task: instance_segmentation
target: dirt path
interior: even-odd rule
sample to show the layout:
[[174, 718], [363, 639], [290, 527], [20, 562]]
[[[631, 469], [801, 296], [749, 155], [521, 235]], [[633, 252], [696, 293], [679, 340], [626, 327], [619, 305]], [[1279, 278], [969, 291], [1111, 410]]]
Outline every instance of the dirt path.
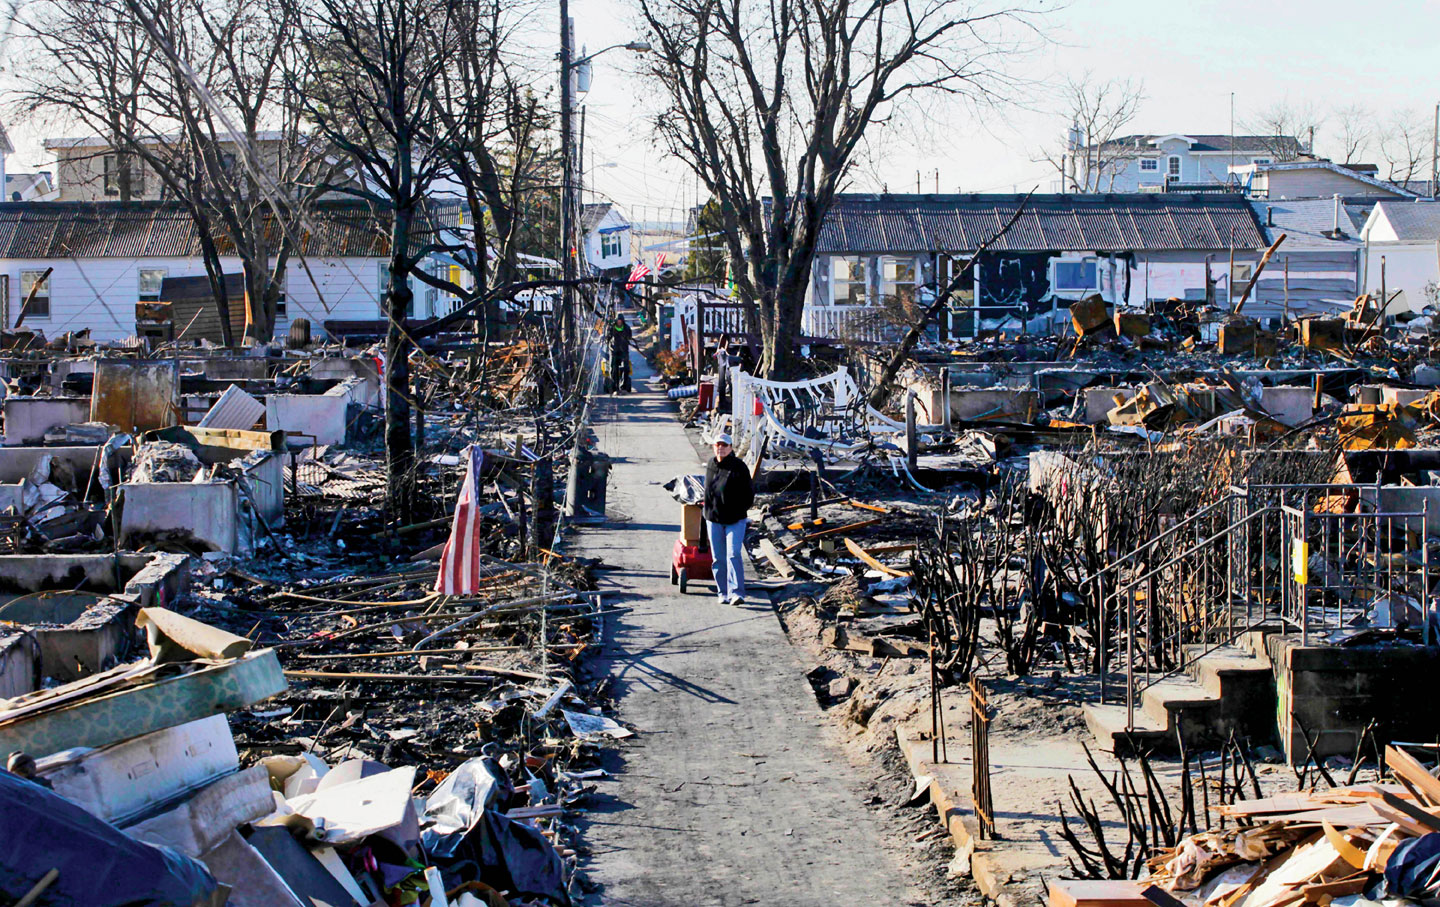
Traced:
[[[894, 905], [926, 903], [885, 846], [883, 820], [864, 805], [876, 788], [838, 749], [802, 673], [804, 669], [763, 595], [743, 607], [718, 605], [709, 583], [696, 584], [684, 597], [669, 582], [670, 551], [678, 529], [679, 507], [660, 485], [678, 473], [699, 472], [701, 463], [662, 392], [604, 398], [595, 417], [601, 449], [612, 456], [608, 502], [609, 524], [581, 531], [575, 549], [621, 569], [603, 575], [607, 603], [635, 609], [612, 620], [592, 670], [611, 679], [619, 716], [639, 732], [606, 755], [615, 779], [601, 782], [596, 802], [580, 822], [590, 856], [583, 866], [598, 888], [586, 903], [642, 907], [760, 904], [826, 907], [842, 904]], [[649, 371], [636, 361], [636, 390], [644, 388]]]

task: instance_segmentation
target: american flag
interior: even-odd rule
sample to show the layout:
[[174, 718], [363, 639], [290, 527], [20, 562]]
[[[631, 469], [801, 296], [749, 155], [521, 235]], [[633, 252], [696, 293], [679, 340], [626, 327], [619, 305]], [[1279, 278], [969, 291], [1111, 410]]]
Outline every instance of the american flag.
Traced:
[[657, 271], [663, 270], [668, 260], [668, 255], [664, 251], [657, 254], [655, 267]]
[[466, 473], [456, 504], [450, 535], [442, 552], [437, 580], [436, 591], [443, 595], [472, 595], [478, 593], [480, 574], [480, 537], [481, 522], [478, 510], [479, 477], [483, 461], [483, 448], [473, 445], [464, 450]]
[[651, 273], [651, 269], [642, 262], [636, 265], [633, 269], [629, 277], [625, 286], [626, 291], [632, 290], [638, 282]]

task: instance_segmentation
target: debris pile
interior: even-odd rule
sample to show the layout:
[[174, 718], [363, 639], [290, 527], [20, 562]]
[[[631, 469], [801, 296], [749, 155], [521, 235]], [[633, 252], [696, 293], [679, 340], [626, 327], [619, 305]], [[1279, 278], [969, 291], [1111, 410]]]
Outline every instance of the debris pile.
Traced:
[[[1385, 760], [1394, 782], [1347, 785], [1213, 805], [1219, 827], [1185, 836], [1172, 846], [1155, 849], [1137, 880], [1104, 883], [1055, 881], [1051, 890], [1051, 905], [1120, 902], [1163, 905], [1233, 905], [1237, 907], [1280, 907], [1297, 904], [1338, 905], [1402, 904], [1432, 899], [1440, 893], [1440, 780], [1404, 749], [1391, 746], [1385, 749]], [[1235, 824], [1225, 829], [1226, 817]]]

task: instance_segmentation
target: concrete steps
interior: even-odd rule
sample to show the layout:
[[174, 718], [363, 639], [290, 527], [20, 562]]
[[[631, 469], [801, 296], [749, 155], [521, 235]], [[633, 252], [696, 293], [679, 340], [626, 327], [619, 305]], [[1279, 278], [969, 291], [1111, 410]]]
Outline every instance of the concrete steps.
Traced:
[[[1268, 659], [1253, 655], [1252, 640], [1243, 645], [1222, 647], [1199, 657], [1189, 665], [1186, 672], [1153, 683], [1142, 691], [1133, 716], [1133, 725], [1127, 728], [1126, 707], [1122, 704], [1088, 704], [1083, 707], [1088, 727], [1104, 750], [1126, 753], [1139, 749], [1175, 753], [1182, 738], [1186, 747], [1206, 747], [1224, 742], [1232, 733], [1255, 743], [1270, 743], [1276, 733], [1274, 680]], [[1263, 638], [1257, 647], [1264, 652]]]

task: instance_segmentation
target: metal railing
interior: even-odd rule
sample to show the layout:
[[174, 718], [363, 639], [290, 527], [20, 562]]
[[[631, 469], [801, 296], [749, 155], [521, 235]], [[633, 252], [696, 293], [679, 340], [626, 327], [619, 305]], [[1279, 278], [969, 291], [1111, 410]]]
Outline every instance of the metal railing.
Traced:
[[1420, 511], [1404, 512], [1363, 511], [1321, 511], [1284, 505], [1279, 550], [1288, 562], [1283, 574], [1281, 612], [1287, 624], [1300, 630], [1302, 646], [1310, 643], [1312, 634], [1326, 634], [1358, 625], [1383, 604], [1390, 609], [1389, 625], [1408, 624], [1411, 607], [1419, 613], [1427, 646], [1431, 641], [1431, 614], [1435, 608], [1430, 592], [1429, 558], [1426, 540], [1428, 501]]
[[1109, 701], [1111, 665], [1109, 655], [1111, 633], [1125, 635], [1115, 654], [1123, 660], [1127, 727], [1133, 730], [1135, 702], [1147, 687], [1186, 669], [1195, 661], [1248, 631], [1268, 625], [1296, 628], [1308, 645], [1311, 633], [1342, 628], [1385, 598], [1392, 608], [1418, 609], [1425, 624], [1426, 643], [1430, 641], [1431, 598], [1426, 527], [1427, 507], [1418, 512], [1380, 512], [1380, 485], [1334, 484], [1236, 485], [1221, 499], [1206, 505], [1081, 581], [1097, 602], [1101, 702]]

